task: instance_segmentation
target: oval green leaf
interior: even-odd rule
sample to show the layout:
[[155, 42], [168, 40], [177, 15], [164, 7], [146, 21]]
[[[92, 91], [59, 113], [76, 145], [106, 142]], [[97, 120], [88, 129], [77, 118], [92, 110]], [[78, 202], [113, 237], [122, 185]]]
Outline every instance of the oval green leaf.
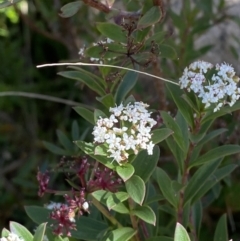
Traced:
[[138, 73], [131, 71], [129, 71], [124, 77], [122, 81], [121, 82], [118, 87], [115, 95], [114, 98], [117, 105], [121, 104], [121, 103], [133, 88], [136, 84], [137, 83]]
[[87, 74], [82, 73], [84, 72], [74, 71], [62, 71], [64, 72], [59, 72], [58, 75], [71, 79], [73, 79], [81, 82], [87, 86], [101, 96], [104, 96], [106, 94], [104, 89], [102, 87], [94, 78]]
[[212, 161], [201, 167], [195, 172], [193, 176], [190, 180], [185, 190], [184, 199], [184, 203], [186, 204], [189, 200], [193, 198], [194, 196], [202, 186], [206, 183], [208, 179], [214, 172], [220, 164], [222, 160], [223, 159], [217, 159], [219, 160]]
[[117, 174], [122, 178], [125, 183], [132, 175], [133, 175], [135, 170], [134, 171], [134, 167], [130, 164], [128, 163], [126, 164], [121, 166], [117, 166], [116, 169]]
[[139, 176], [134, 175], [125, 183], [127, 192], [132, 199], [137, 203], [140, 205], [142, 205], [145, 196], [146, 190], [146, 188], [144, 182]]
[[226, 214], [222, 215], [222, 216], [218, 222], [214, 235], [214, 241], [224, 241], [228, 240], [228, 232], [227, 223]]
[[169, 46], [170, 45], [161, 44], [158, 46], [159, 56], [163, 58], [175, 59], [177, 58], [177, 54], [173, 47]]
[[165, 125], [174, 132], [172, 136], [178, 145], [184, 152], [186, 154], [188, 150], [188, 146], [187, 144], [182, 137], [182, 133], [180, 128], [176, 121], [166, 112], [165, 111], [161, 111], [161, 116]]
[[172, 184], [172, 181], [164, 170], [158, 167], [157, 167], [154, 174], [154, 177], [157, 182], [160, 189], [163, 195], [170, 204], [172, 204], [176, 209], [177, 205], [177, 196], [173, 189], [171, 188]]
[[124, 228], [119, 228], [111, 232], [109, 236], [106, 241], [127, 241], [131, 239], [136, 233], [136, 232], [138, 232], [133, 229], [128, 227], [122, 227]]
[[126, 33], [125, 33], [123, 28], [118, 25], [110, 23], [104, 22], [98, 22], [96, 25], [97, 29], [99, 30], [101, 34], [117, 42], [119, 42], [126, 43], [127, 41]]
[[174, 241], [191, 241], [187, 232], [185, 228], [179, 223], [177, 223], [174, 235]]
[[118, 193], [113, 193], [108, 196], [106, 203], [109, 210], [113, 209], [116, 206], [120, 203], [121, 203], [129, 198], [129, 194], [125, 192], [116, 192]]
[[81, 1], [77, 1], [75, 2], [71, 2], [67, 4], [66, 4], [60, 9], [62, 13], [59, 13], [60, 16], [64, 18], [67, 18], [72, 16], [77, 13], [80, 8], [82, 4], [82, 2]]
[[146, 150], [141, 151], [134, 160], [132, 164], [135, 170], [135, 175], [136, 175], [140, 176], [145, 183], [147, 182], [154, 171], [156, 167], [159, 160], [160, 152], [160, 150], [158, 146], [155, 146], [153, 149], [153, 154], [151, 155], [148, 154]]
[[162, 128], [160, 129], [156, 129], [152, 131], [152, 135], [151, 139], [154, 144], [157, 144], [164, 140], [169, 136], [174, 133], [173, 132], [171, 129], [166, 128]]
[[44, 237], [45, 232], [47, 223], [43, 223], [39, 225], [36, 230], [33, 238], [33, 241], [42, 241]]
[[131, 210], [131, 214], [135, 215], [136, 216], [141, 219], [147, 223], [151, 224], [155, 226], [156, 222], [156, 216], [152, 209], [148, 206], [140, 206], [135, 209]]
[[190, 164], [190, 168], [215, 160], [220, 158], [227, 157], [225, 156], [236, 154], [240, 152], [240, 146], [238, 145], [223, 145], [225, 146], [220, 146], [213, 149], [209, 151], [191, 163]]
[[33, 235], [22, 225], [18, 223], [11, 221], [9, 227], [11, 232], [17, 235], [23, 239], [28, 241], [32, 241], [33, 239]]
[[94, 125], [95, 125], [94, 116], [93, 112], [88, 109], [87, 108], [78, 106], [79, 107], [73, 107], [74, 110], [82, 117], [90, 123]]
[[152, 25], [156, 23], [160, 20], [162, 15], [161, 13], [161, 9], [159, 7], [155, 6], [151, 8], [150, 7], [150, 11], [149, 9], [141, 18], [138, 22], [138, 28], [145, 28]]

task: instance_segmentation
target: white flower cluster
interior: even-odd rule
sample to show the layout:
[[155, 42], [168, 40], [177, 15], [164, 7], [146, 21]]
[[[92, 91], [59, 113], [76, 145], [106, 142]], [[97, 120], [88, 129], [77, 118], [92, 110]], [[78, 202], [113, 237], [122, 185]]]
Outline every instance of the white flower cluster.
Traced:
[[152, 114], [146, 109], [148, 105], [141, 102], [136, 102], [133, 104], [128, 104], [125, 108], [122, 104], [113, 108], [110, 108], [110, 113], [112, 113], [109, 118], [99, 118], [93, 131], [94, 139], [94, 143], [106, 143], [107, 145], [109, 154], [108, 157], [111, 157], [120, 164], [123, 162], [127, 162], [128, 156], [132, 153], [137, 154], [141, 149], [146, 149], [149, 155], [152, 155], [154, 145], [151, 140], [151, 129], [157, 122], [149, 116]]
[[[202, 99], [202, 103], [204, 103], [206, 108], [213, 104], [215, 105], [214, 112], [218, 111], [223, 105], [227, 104], [231, 106], [239, 99], [240, 95], [240, 89], [237, 85], [240, 79], [237, 77], [233, 67], [225, 63], [219, 64], [215, 66], [210, 63], [203, 61], [198, 61], [193, 63], [189, 67], [185, 67], [183, 75], [180, 79], [179, 83], [181, 88], [186, 88], [188, 92], [192, 91], [198, 95], [198, 97]], [[214, 74], [208, 78], [206, 76], [209, 70], [214, 70]]]
[[7, 237], [4, 237], [0, 238], [0, 241], [24, 241], [22, 238], [17, 235], [13, 233], [9, 233]]

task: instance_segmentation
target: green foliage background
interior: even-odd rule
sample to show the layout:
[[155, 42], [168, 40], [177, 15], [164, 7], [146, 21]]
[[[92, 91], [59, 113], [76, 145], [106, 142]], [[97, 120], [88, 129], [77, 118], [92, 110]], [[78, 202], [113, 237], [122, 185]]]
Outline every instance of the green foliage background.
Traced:
[[[27, 218], [23, 206], [50, 202], [46, 196], [42, 201], [37, 197], [37, 184], [36, 177], [37, 167], [44, 168], [54, 165], [60, 161], [62, 155], [55, 155], [50, 153], [43, 144], [43, 140], [60, 145], [57, 138], [56, 128], [60, 130], [71, 138], [71, 129], [76, 127], [75, 119], [79, 127], [79, 132], [90, 136], [92, 126], [90, 126], [74, 111], [70, 105], [48, 101], [49, 97], [55, 97], [91, 105], [96, 104], [95, 94], [86, 87], [78, 82], [68, 80], [56, 74], [65, 68], [56, 68], [36, 69], [36, 65], [43, 63], [54, 63], [60, 60], [69, 61], [77, 61], [79, 57], [78, 52], [80, 48], [102, 39], [94, 23], [105, 21], [105, 14], [95, 10], [85, 5], [80, 1], [79, 10], [72, 18], [63, 18], [59, 15], [61, 7], [70, 2], [66, 0], [52, 1], [36, 1], [23, 1], [17, 5], [1, 10], [0, 16], [0, 142], [0, 229], [8, 224], [11, 219], [29, 227], [33, 227], [31, 221]], [[227, 21], [231, 21], [240, 24], [240, 19], [229, 15], [225, 11], [226, 1], [217, 1], [217, 5], [213, 7], [213, 1], [183, 1], [178, 13], [171, 10], [170, 4], [165, 4], [165, 16], [164, 21], [156, 26], [157, 31], [165, 31], [164, 39], [176, 52], [177, 59], [169, 60], [160, 55], [161, 63], [161, 76], [176, 80], [181, 74], [186, 65], [212, 51], [214, 46], [207, 45], [197, 49], [195, 44], [196, 40], [213, 28]], [[231, 176], [211, 191], [203, 203], [207, 208], [204, 214], [203, 223], [204, 228], [201, 235], [202, 241], [214, 232], [217, 220], [226, 212], [228, 213], [229, 231], [233, 238], [240, 235], [240, 212], [239, 191], [240, 185], [239, 168]], [[133, 93], [136, 98], [149, 103], [160, 109], [167, 109], [174, 113], [176, 109], [172, 107], [169, 93], [165, 90], [163, 85], [156, 84], [151, 78], [141, 77], [141, 81], [136, 86]], [[239, 144], [239, 111], [215, 122], [215, 127], [227, 127], [228, 131], [222, 134], [217, 146], [228, 143]], [[174, 163], [169, 160], [169, 154], [163, 144], [161, 151], [161, 167], [174, 177], [176, 173]], [[18, 96], [1, 96], [7, 91], [25, 92], [46, 95], [43, 100]], [[123, 0], [121, 5], [128, 11], [138, 11], [143, 4], [147, 5], [149, 1], [131, 1]], [[237, 53], [238, 46], [227, 46], [233, 57], [239, 60]], [[171, 217], [165, 212], [161, 212], [161, 224], [166, 223]], [[238, 156], [225, 161], [239, 165]], [[59, 176], [57, 181], [64, 186], [64, 176]], [[170, 103], [166, 106], [165, 98], [160, 98], [166, 94]], [[236, 66], [237, 74], [240, 75], [240, 67]], [[206, 150], [216, 147], [208, 145]], [[197, 9], [189, 6], [195, 4]], [[151, 73], [151, 68], [146, 70]], [[234, 41], [238, 40], [233, 36]]]

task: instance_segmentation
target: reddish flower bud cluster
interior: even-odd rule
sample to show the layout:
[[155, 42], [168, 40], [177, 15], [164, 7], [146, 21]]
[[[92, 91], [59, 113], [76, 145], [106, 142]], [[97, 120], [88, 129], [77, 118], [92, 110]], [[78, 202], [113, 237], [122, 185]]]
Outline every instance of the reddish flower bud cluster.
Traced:
[[115, 172], [108, 168], [104, 167], [98, 167], [95, 171], [94, 175], [95, 177], [94, 179], [89, 181], [88, 184], [88, 190], [90, 190], [92, 192], [96, 190], [107, 190], [113, 192], [117, 192], [117, 190], [122, 182], [122, 179], [118, 178], [116, 172]]
[[71, 236], [71, 234], [70, 230], [76, 230], [76, 226], [74, 217], [72, 217], [72, 210], [67, 205], [63, 204], [58, 208], [56, 206], [51, 213], [50, 216], [51, 219], [57, 221], [53, 223], [55, 224], [50, 225], [53, 227], [53, 233], [57, 235], [64, 235]]
[[39, 189], [38, 194], [41, 198], [43, 196], [47, 188], [50, 178], [49, 173], [47, 172], [43, 173], [42, 174], [39, 170], [37, 174], [37, 179], [39, 183]]
[[82, 189], [82, 190], [78, 192], [74, 191], [73, 192], [72, 196], [67, 195], [67, 194], [64, 196], [69, 208], [74, 211], [75, 214], [79, 214], [77, 215], [79, 216], [83, 215], [83, 211], [88, 212], [88, 210], [86, 210], [85, 206], [87, 202], [85, 198], [85, 194], [86, 196], [84, 189]]

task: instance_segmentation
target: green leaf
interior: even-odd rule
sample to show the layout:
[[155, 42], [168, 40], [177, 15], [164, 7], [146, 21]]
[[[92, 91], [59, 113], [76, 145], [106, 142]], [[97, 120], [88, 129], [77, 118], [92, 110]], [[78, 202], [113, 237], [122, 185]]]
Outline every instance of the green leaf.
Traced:
[[207, 162], [209, 162], [215, 160], [219, 158], [226, 157], [226, 156], [236, 154], [240, 152], [240, 146], [238, 145], [223, 145], [225, 146], [220, 146], [213, 149], [209, 151], [203, 155], [198, 158], [197, 160], [190, 163], [190, 167], [189, 168], [203, 164]]
[[136, 175], [140, 176], [145, 183], [147, 182], [154, 171], [157, 165], [159, 158], [160, 154], [160, 150], [158, 146], [155, 146], [153, 149], [153, 154], [151, 155], [148, 154], [146, 150], [144, 150], [138, 153], [137, 157], [134, 160], [132, 164], [135, 170], [135, 175]]
[[224, 115], [230, 114], [230, 116], [232, 112], [240, 109], [240, 102], [238, 101], [237, 100], [236, 104], [235, 104], [231, 107], [227, 106], [222, 108], [218, 111], [213, 113], [212, 110], [208, 111], [205, 116], [204, 116], [202, 120], [202, 124], [210, 120], [213, 120]]
[[186, 155], [188, 148], [188, 147], [184, 141], [182, 137], [182, 133], [180, 128], [176, 122], [167, 112], [163, 111], [161, 111], [161, 116], [163, 119], [165, 125], [174, 132], [172, 136], [178, 145], [184, 152]]
[[193, 205], [192, 210], [192, 218], [195, 230], [196, 230], [197, 236], [198, 237], [200, 236], [200, 232], [202, 220], [202, 217], [203, 213], [201, 200], [199, 200]]
[[220, 164], [222, 160], [221, 157], [220, 159], [212, 161], [199, 168], [194, 174], [187, 185], [184, 196], [184, 203], [186, 204], [189, 200], [193, 198], [194, 196], [198, 191], [206, 182], [211, 175], [217, 168]]
[[177, 58], [177, 54], [176, 52], [171, 46], [163, 44], [159, 44], [158, 49], [160, 57], [163, 58], [175, 59]]
[[183, 116], [180, 111], [177, 111], [177, 113], [175, 119], [178, 126], [180, 127], [182, 139], [185, 144], [185, 147], [188, 151], [189, 147], [189, 127], [187, 122]]
[[118, 87], [115, 95], [114, 98], [117, 105], [120, 105], [125, 98], [129, 93], [135, 85], [137, 83], [138, 73], [132, 71], [128, 71], [121, 82]]
[[104, 205], [107, 206], [109, 206], [109, 209], [111, 209], [119, 213], [125, 214], [129, 214], [129, 209], [122, 203], [118, 201], [120, 200], [125, 200], [126, 197], [129, 196], [127, 193], [123, 192], [119, 192], [119, 194], [115, 194], [108, 191], [102, 190], [98, 190], [90, 194], [93, 196], [93, 197]]
[[218, 222], [214, 235], [214, 241], [227, 241], [228, 239], [228, 234], [227, 223], [226, 214], [222, 215], [222, 216]]
[[93, 155], [94, 154], [95, 146], [93, 143], [89, 143], [82, 141], [76, 141], [74, 142], [85, 154], [89, 155]]
[[[149, 27], [148, 27], [144, 29], [140, 29], [135, 31], [136, 35], [136, 41], [139, 42], [143, 42], [148, 36], [151, 29], [150, 25]], [[145, 45], [146, 47], [146, 43], [145, 41]]]
[[105, 80], [105, 79], [102, 78], [92, 72], [92, 69], [86, 70], [86, 68], [82, 68], [78, 66], [68, 66], [68, 68], [76, 70], [80, 72], [81, 74], [82, 72], [84, 76], [87, 75], [91, 77], [92, 79], [96, 79], [94, 80], [99, 83], [104, 89], [107, 88], [107, 84]]
[[178, 165], [178, 167], [180, 171], [180, 173], [183, 173], [184, 166], [184, 162], [186, 154], [184, 153], [173, 138], [171, 135], [170, 137], [166, 139], [166, 142], [170, 151], [171, 151], [175, 158]]
[[68, 150], [72, 151], [74, 150], [74, 146], [73, 142], [71, 142], [67, 136], [60, 130], [57, 130], [57, 133], [58, 139], [65, 149]]
[[80, 218], [77, 218], [76, 221], [76, 230], [72, 230], [71, 232], [71, 236], [74, 238], [82, 240], [91, 241], [97, 241], [97, 237], [99, 237], [108, 227], [106, 223], [105, 222], [101, 222], [95, 219], [83, 216], [80, 216]]
[[47, 223], [43, 223], [39, 225], [36, 230], [33, 238], [33, 241], [42, 241], [44, 237], [45, 232]]
[[79, 139], [79, 128], [78, 124], [76, 120], [74, 120], [72, 124], [71, 133], [72, 140], [74, 141]]
[[97, 155], [106, 156], [109, 154], [107, 152], [108, 148], [106, 144], [101, 144], [97, 146], [96, 147], [94, 150], [94, 155]]
[[211, 132], [204, 136], [197, 144], [199, 146], [201, 146], [207, 143], [214, 138], [220, 135], [228, 130], [229, 129], [222, 128], [220, 129], [218, 129]]
[[113, 95], [110, 93], [106, 95], [101, 97], [96, 97], [96, 99], [106, 107], [109, 109], [110, 107], [114, 107], [115, 105], [115, 103]]
[[171, 180], [164, 170], [158, 167], [157, 167], [154, 174], [154, 177], [157, 182], [160, 189], [163, 195], [169, 203], [173, 205], [176, 209], [177, 205], [177, 198], [176, 194], [171, 187]]
[[123, 214], [129, 214], [130, 211], [129, 210], [126, 206], [125, 204], [121, 203], [118, 204], [111, 209], [114, 210], [116, 212]]
[[1, 237], [8, 237], [8, 236], [10, 233], [10, 231], [5, 228], [3, 228], [1, 233]]
[[110, 191], [100, 190], [98, 190], [91, 193], [91, 195], [98, 201], [105, 205], [106, 205], [107, 198], [112, 194]]
[[43, 223], [47, 221], [51, 212], [52, 211], [45, 208], [36, 206], [26, 206], [24, 207], [27, 214], [35, 223], [39, 224]]
[[126, 188], [127, 191], [130, 197], [137, 203], [141, 205], [142, 205], [145, 196], [146, 190], [145, 184], [144, 182], [139, 176], [133, 175], [132, 177], [125, 182]]
[[117, 174], [122, 178], [125, 183], [132, 175], [133, 175], [135, 170], [134, 171], [134, 167], [130, 164], [129, 163], [125, 164], [121, 166], [117, 166], [116, 169]]
[[124, 228], [119, 228], [113, 231], [112, 230], [109, 236], [106, 240], [107, 241], [127, 241], [131, 239], [136, 233], [136, 232], [138, 232], [133, 229], [128, 227], [122, 227]]
[[62, 71], [64, 72], [59, 72], [58, 75], [71, 79], [73, 79], [79, 81], [83, 83], [91, 89], [101, 96], [104, 96], [106, 94], [104, 89], [103, 88], [94, 78], [87, 74], [82, 73], [84, 72], [74, 71]]
[[174, 241], [191, 241], [187, 232], [185, 228], [179, 223], [177, 223], [174, 235]]
[[51, 143], [44, 141], [43, 140], [43, 144], [46, 148], [47, 149], [51, 152], [58, 155], [69, 155], [69, 153], [65, 150]]
[[135, 215], [136, 216], [141, 219], [147, 223], [151, 224], [155, 226], [156, 222], [156, 216], [152, 209], [148, 206], [147, 206], [143, 205], [145, 206], [140, 206], [132, 210], [131, 209], [131, 214]]
[[150, 37], [146, 40], [145, 45], [152, 45], [150, 44], [154, 41], [157, 45], [158, 44], [162, 43], [167, 35], [167, 33], [165, 32], [158, 32], [156, 33]]
[[151, 26], [159, 21], [160, 21], [162, 15], [161, 10], [159, 7], [155, 6], [149, 9], [151, 10], [148, 11], [142, 16], [138, 22], [138, 28], [145, 28], [149, 26]]
[[[101, 59], [108, 59], [115, 58], [124, 54], [125, 54], [126, 51], [125, 50], [122, 46], [118, 45], [115, 44], [116, 48], [115, 47], [115, 51], [111, 51], [112, 46], [109, 48], [108, 46], [111, 44], [105, 44], [105, 51], [104, 48], [101, 46], [93, 46], [86, 49], [85, 53], [88, 57], [92, 57], [100, 60]], [[110, 70], [105, 67], [101, 67], [100, 69], [102, 72], [102, 74], [103, 76], [107, 74], [106, 71]]]
[[194, 123], [193, 117], [193, 113], [192, 109], [181, 96], [179, 92], [179, 87], [178, 87], [171, 85], [167, 84], [167, 88], [169, 92], [170, 92], [173, 99], [175, 103], [178, 108], [178, 109], [181, 113], [187, 122], [190, 127], [193, 127]]
[[102, 111], [98, 109], [95, 109], [94, 112], [94, 118], [95, 124], [98, 120], [99, 119], [101, 118], [99, 117], [103, 118], [107, 117], [105, 113]]
[[230, 174], [237, 166], [238, 165], [231, 164], [220, 168], [213, 173], [207, 181], [197, 192], [193, 198], [192, 196], [192, 204], [196, 202], [196, 201], [200, 199], [210, 190], [218, 183], [224, 178], [230, 175]]
[[22, 0], [16, 0], [8, 1], [10, 0], [5, 0], [5, 1], [0, 3], [0, 9], [8, 7], [21, 1]]
[[72, 2], [65, 5], [60, 9], [62, 13], [59, 13], [60, 16], [64, 18], [67, 18], [72, 16], [77, 13], [80, 8], [82, 4], [81, 1], [75, 1], [77, 2]]
[[164, 236], [155, 236], [157, 237], [152, 237], [146, 240], [147, 241], [174, 241], [173, 238], [168, 237]]
[[111, 169], [115, 169], [114, 168], [119, 165], [115, 162], [113, 162], [112, 158], [109, 158], [104, 156], [98, 155], [94, 155], [95, 151], [95, 147], [96, 147], [93, 143], [89, 143], [82, 141], [75, 141], [74, 143], [86, 154], [90, 156], [94, 159], [100, 162], [104, 165]]
[[121, 203], [129, 198], [129, 194], [125, 192], [116, 192], [118, 193], [113, 193], [108, 196], [106, 203], [109, 210], [113, 209], [116, 206], [120, 203]]
[[103, 23], [98, 22], [96, 25], [97, 29], [99, 30], [101, 34], [117, 42], [119, 42], [126, 43], [127, 41], [126, 33], [125, 33], [123, 28], [118, 25], [110, 23], [102, 22]]
[[152, 135], [151, 139], [154, 144], [157, 144], [164, 140], [173, 133], [173, 131], [167, 128], [162, 128], [160, 129], [156, 129], [152, 131]]
[[95, 125], [94, 116], [93, 112], [88, 109], [87, 108], [78, 106], [79, 107], [73, 107], [74, 110], [82, 117], [90, 123], [94, 125]]
[[33, 239], [33, 235], [22, 225], [18, 223], [11, 221], [9, 227], [11, 232], [17, 235], [23, 239], [27, 241], [32, 241]]

